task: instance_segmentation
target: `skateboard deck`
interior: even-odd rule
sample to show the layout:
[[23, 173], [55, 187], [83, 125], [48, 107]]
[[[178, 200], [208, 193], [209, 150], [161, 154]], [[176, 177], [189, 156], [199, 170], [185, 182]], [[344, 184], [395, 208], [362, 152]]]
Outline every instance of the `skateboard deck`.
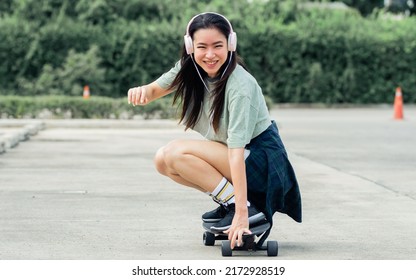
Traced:
[[[278, 245], [277, 241], [267, 241], [266, 245], [263, 247], [264, 240], [256, 241], [256, 237], [259, 237], [265, 234], [269, 229], [271, 225], [267, 220], [263, 220], [252, 225], [251, 224], [249, 229], [252, 233], [243, 235], [243, 241], [241, 246], [235, 246], [233, 250], [244, 251], [255, 251], [266, 250], [268, 256], [278, 256]], [[228, 235], [222, 232], [214, 231], [209, 228], [216, 223], [209, 223], [203, 222], [203, 227], [205, 231], [203, 235], [203, 242], [205, 246], [211, 246], [215, 245], [215, 240], [222, 240], [221, 249], [223, 256], [232, 256], [231, 242], [228, 239]]]

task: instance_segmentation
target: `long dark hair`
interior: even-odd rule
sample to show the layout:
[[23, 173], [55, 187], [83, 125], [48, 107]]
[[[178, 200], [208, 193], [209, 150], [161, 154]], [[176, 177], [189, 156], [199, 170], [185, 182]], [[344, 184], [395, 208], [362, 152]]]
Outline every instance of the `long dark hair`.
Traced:
[[[183, 47], [181, 59], [181, 68], [169, 88], [176, 90], [173, 100], [173, 104], [182, 103], [182, 111], [180, 117], [180, 122], [184, 120], [185, 129], [192, 128], [196, 125], [200, 115], [204, 98], [205, 86], [198, 73], [195, 67], [195, 64], [204, 80], [208, 75], [200, 66], [192, 61], [192, 56], [187, 54], [185, 47]], [[212, 92], [213, 102], [209, 112], [212, 119], [212, 124], [214, 131], [218, 132], [219, 122], [224, 107], [225, 91], [227, 80], [236, 67], [237, 63], [244, 66], [242, 59], [235, 53], [228, 52], [227, 60], [220, 69], [219, 73], [223, 73], [220, 79], [216, 81]], [[196, 17], [189, 26], [189, 35], [193, 38], [194, 33], [200, 29], [215, 28], [221, 32], [227, 39], [231, 29], [229, 23], [220, 15], [213, 13], [205, 13]]]

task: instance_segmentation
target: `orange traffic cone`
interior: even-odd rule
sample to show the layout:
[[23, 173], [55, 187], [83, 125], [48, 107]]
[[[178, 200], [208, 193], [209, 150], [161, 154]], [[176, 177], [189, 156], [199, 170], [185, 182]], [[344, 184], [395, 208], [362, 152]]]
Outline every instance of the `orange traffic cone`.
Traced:
[[398, 120], [402, 120], [403, 118], [403, 99], [402, 94], [401, 87], [397, 87], [396, 90], [395, 94], [394, 107], [394, 119]]
[[90, 93], [89, 86], [87, 85], [85, 85], [83, 91], [83, 97], [84, 99], [88, 99], [90, 97]]

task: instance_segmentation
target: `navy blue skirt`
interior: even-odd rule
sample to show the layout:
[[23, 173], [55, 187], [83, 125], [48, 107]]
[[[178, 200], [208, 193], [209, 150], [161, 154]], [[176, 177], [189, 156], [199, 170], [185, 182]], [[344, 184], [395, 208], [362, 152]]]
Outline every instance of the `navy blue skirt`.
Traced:
[[272, 120], [272, 124], [263, 132], [249, 143], [245, 148], [250, 150], [250, 154], [245, 161], [247, 178], [248, 200], [254, 204], [260, 211], [264, 212], [268, 221], [272, 224], [272, 217], [275, 212], [280, 212], [288, 215], [297, 222], [301, 222], [302, 218], [301, 195], [295, 173], [289, 160], [284, 146], [281, 140], [276, 123]]

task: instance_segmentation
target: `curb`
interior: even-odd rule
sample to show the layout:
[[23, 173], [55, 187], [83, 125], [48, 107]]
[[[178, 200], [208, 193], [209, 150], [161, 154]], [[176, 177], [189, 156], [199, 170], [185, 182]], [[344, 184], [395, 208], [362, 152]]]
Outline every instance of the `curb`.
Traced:
[[30, 121], [28, 124], [28, 121], [12, 120], [11, 121], [5, 120], [7, 121], [2, 120], [0, 123], [0, 154], [4, 153], [11, 149], [16, 147], [21, 142], [30, 140], [30, 137], [35, 135], [41, 130], [45, 129], [45, 123], [40, 121]]

